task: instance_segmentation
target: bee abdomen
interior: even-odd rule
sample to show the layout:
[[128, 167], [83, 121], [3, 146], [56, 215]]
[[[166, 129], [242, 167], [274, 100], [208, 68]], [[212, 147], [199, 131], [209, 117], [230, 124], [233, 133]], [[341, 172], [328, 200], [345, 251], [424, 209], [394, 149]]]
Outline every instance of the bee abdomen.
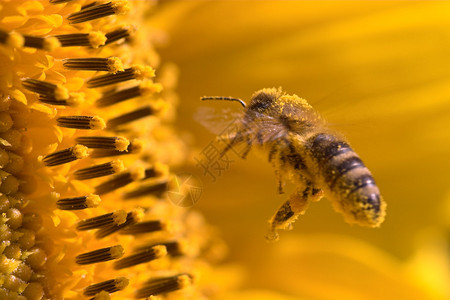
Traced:
[[351, 148], [346, 142], [338, 140], [335, 136], [327, 134], [318, 134], [308, 139], [307, 144], [310, 154], [318, 164], [320, 168], [332, 164], [338, 173], [345, 172], [358, 166], [363, 164]]
[[346, 188], [351, 193], [368, 186], [376, 185], [374, 179], [364, 164], [354, 151], [349, 151], [349, 152], [335, 156], [322, 165], [322, 173], [325, 180], [330, 188]]
[[358, 156], [347, 143], [330, 134], [319, 134], [312, 137], [308, 140], [308, 148], [313, 159], [317, 163], [318, 171], [330, 191], [339, 201], [339, 206], [345, 206], [345, 211], [351, 211], [354, 219], [353, 222], [366, 223], [361, 225], [376, 226], [384, 214], [383, 209], [383, 205], [379, 190], [369, 170]]
[[341, 188], [345, 187], [349, 194], [369, 186], [376, 185], [374, 180], [370, 172], [358, 156], [347, 143], [339, 140], [334, 135], [324, 134], [318, 134], [310, 139], [309, 147], [312, 156], [316, 161], [318, 166], [319, 172], [330, 189]]

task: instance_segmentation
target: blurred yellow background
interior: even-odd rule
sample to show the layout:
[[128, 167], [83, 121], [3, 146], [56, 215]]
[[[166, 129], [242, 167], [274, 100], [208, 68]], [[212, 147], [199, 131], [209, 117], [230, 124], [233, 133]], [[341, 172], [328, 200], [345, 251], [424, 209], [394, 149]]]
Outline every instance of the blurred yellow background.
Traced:
[[[199, 107], [240, 110], [239, 104], [230, 102], [201, 102], [198, 97], [206, 95], [233, 96], [248, 102], [253, 92], [264, 87], [283, 87], [284, 91], [307, 99], [330, 123], [333, 128], [343, 133], [372, 172], [388, 205], [386, 220], [378, 230], [347, 225], [341, 216], [334, 212], [326, 199], [311, 205], [306, 214], [295, 223], [293, 231], [280, 233], [280, 241], [272, 245], [265, 242], [266, 223], [293, 188], [288, 186], [284, 195], [278, 195], [275, 177], [266, 157], [250, 154], [246, 161], [234, 156], [235, 161], [214, 183], [197, 168], [193, 159], [191, 166], [180, 166], [179, 171], [194, 173], [203, 180], [204, 192], [196, 206], [214, 226], [218, 227], [229, 248], [228, 261], [242, 266], [246, 276], [241, 289], [269, 289], [295, 299], [450, 299], [449, 283], [450, 151], [450, 3], [427, 1], [162, 1], [159, 9], [148, 18], [149, 26], [160, 32], [161, 56], [163, 62], [174, 62], [179, 70], [178, 94], [179, 98], [178, 129], [192, 150], [191, 157], [195, 157], [216, 137], [193, 118]], [[241, 299], [263, 299], [259, 296], [247, 296]]]

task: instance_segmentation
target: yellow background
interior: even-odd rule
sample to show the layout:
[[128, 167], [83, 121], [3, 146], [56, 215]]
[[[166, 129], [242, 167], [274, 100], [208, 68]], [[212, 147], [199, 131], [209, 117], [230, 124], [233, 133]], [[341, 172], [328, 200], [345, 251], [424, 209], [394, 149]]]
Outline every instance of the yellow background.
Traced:
[[296, 94], [306, 99], [326, 118], [333, 128], [343, 133], [372, 172], [388, 205], [386, 220], [378, 230], [347, 225], [339, 214], [335, 213], [326, 199], [312, 204], [305, 215], [299, 218], [291, 232], [281, 232], [280, 242], [268, 245], [264, 239], [267, 221], [293, 188], [288, 186], [284, 195], [277, 195], [275, 175], [265, 157], [251, 154], [246, 162], [234, 156], [235, 162], [214, 184], [193, 165], [180, 167], [178, 171], [189, 171], [200, 177], [205, 185], [202, 197], [195, 207], [203, 212], [208, 221], [218, 227], [229, 246], [229, 261], [241, 265], [247, 273], [242, 288], [253, 289], [268, 288], [293, 297], [309, 299], [449, 299], [448, 241], [449, 223], [450, 111], [450, 3], [429, 1], [186, 1], [162, 2], [159, 12], [149, 16], [149, 25], [161, 32], [159, 38], [162, 61], [175, 62], [180, 71], [178, 92], [179, 98], [178, 128], [192, 149], [191, 157], [196, 157], [215, 136], [193, 119], [200, 106], [239, 111], [239, 104], [230, 102], [200, 102], [199, 97], [205, 95], [235, 96], [248, 102], [253, 92], [261, 88], [281, 86], [288, 94]]

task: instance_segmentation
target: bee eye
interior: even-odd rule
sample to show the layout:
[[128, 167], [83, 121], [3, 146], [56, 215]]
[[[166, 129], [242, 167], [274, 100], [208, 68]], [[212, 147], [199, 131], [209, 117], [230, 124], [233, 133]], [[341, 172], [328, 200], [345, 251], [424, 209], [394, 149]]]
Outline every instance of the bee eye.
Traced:
[[261, 112], [265, 110], [270, 107], [275, 99], [274, 99], [273, 95], [272, 95], [265, 93], [257, 93], [252, 99], [249, 109], [252, 109]]
[[251, 105], [250, 104], [250, 109], [252, 109], [258, 111], [263, 111], [267, 109], [269, 106], [270, 108], [271, 103], [269, 102], [257, 102], [255, 103]]

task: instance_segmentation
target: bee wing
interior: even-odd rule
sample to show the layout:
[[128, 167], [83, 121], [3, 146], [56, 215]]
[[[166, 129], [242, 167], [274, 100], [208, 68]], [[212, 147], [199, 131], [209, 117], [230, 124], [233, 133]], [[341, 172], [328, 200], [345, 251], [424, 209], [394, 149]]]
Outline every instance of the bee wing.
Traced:
[[284, 125], [277, 119], [272, 117], [265, 114], [259, 113], [255, 111], [251, 111], [250, 113], [253, 120], [257, 121], [250, 123], [253, 125], [247, 126], [251, 128], [244, 131], [251, 135], [252, 138], [257, 140], [260, 144], [264, 144], [278, 140], [284, 138], [288, 133], [288, 132]]
[[241, 122], [244, 113], [242, 111], [238, 112], [229, 108], [221, 108], [223, 109], [200, 106], [196, 111], [193, 116], [194, 120], [211, 132], [219, 136], [227, 127], [236, 122]]
[[229, 108], [224, 108], [220, 109], [208, 107], [199, 107], [194, 115], [194, 120], [196, 121], [211, 132], [223, 138], [231, 139], [235, 139], [237, 134], [244, 139], [251, 139], [258, 138], [261, 143], [271, 142], [284, 137], [287, 133], [285, 127], [281, 124], [279, 120], [265, 114], [254, 111], [247, 111], [247, 119], [255, 120], [257, 121], [247, 122], [244, 118], [244, 111], [236, 111]]
[[220, 152], [222, 156], [228, 151], [232, 150], [244, 159], [253, 145], [258, 144], [262, 145], [285, 138], [288, 133], [285, 127], [276, 119], [265, 114], [259, 113], [253, 110], [245, 112], [243, 111], [237, 112], [228, 108], [222, 109], [218, 109], [207, 107], [199, 107], [194, 116], [195, 120], [217, 136], [215, 144], [215, 148]]

